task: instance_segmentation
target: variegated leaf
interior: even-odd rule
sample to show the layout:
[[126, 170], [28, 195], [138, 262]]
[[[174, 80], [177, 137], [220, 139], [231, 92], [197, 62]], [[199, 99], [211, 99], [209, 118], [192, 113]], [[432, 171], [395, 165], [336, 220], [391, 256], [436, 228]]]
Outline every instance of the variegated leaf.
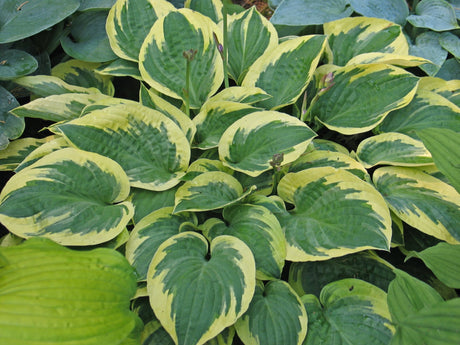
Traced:
[[143, 218], [149, 214], [153, 212], [162, 208], [167, 207], [174, 206], [175, 193], [178, 187], [177, 186], [170, 189], [163, 191], [153, 191], [144, 189], [136, 188], [131, 188], [131, 194], [129, 199], [133, 204], [135, 208], [135, 213], [133, 219], [134, 224], [136, 224]]
[[138, 66], [137, 62], [126, 60], [120, 58], [107, 63], [102, 65], [96, 68], [95, 71], [98, 74], [107, 76], [131, 77], [138, 80], [142, 80]]
[[288, 245], [287, 250], [287, 260], [294, 261], [310, 261], [325, 260], [368, 249], [377, 249], [388, 250], [392, 231], [390, 213], [382, 196], [370, 185], [346, 170], [340, 170], [330, 167], [321, 167], [304, 170], [296, 173], [289, 173], [282, 178], [278, 186], [278, 194], [286, 202], [296, 206], [293, 210], [280, 215], [280, 222], [284, 229]]
[[376, 170], [373, 175], [374, 184], [383, 196], [391, 209], [398, 217], [411, 226], [425, 233], [450, 243], [460, 243], [460, 230], [458, 226], [460, 223], [460, 200], [459, 193], [450, 185], [417, 169], [412, 168], [394, 167], [384, 167]]
[[254, 293], [255, 285], [255, 263], [251, 251], [243, 241], [231, 236], [219, 236], [212, 241], [208, 253], [208, 242], [204, 237], [194, 232], [185, 232], [174, 236], [164, 242], [157, 251], [150, 265], [147, 277], [147, 287], [150, 298], [150, 303], [156, 315], [164, 327], [178, 345], [201, 345], [218, 334], [225, 328], [235, 323], [238, 318], [247, 310]]
[[35, 95], [42, 97], [46, 97], [48, 96], [69, 93], [101, 93], [98, 89], [94, 87], [87, 88], [69, 84], [59, 78], [54, 76], [40, 75], [33, 76], [27, 76], [15, 79], [15, 83], [25, 88]]
[[180, 178], [184, 175], [189, 163], [190, 155], [190, 148], [189, 143], [183, 132], [174, 122], [158, 111], [137, 104], [121, 104], [94, 111], [82, 117], [66, 123], [60, 124], [54, 127], [55, 131], [62, 134], [73, 145], [81, 149], [99, 153], [111, 158], [121, 165], [129, 177], [132, 186], [157, 191], [166, 190], [178, 184]]
[[219, 142], [219, 156], [223, 163], [233, 169], [244, 173], [250, 176], [257, 176], [266, 171], [278, 166], [287, 164], [297, 159], [306, 149], [310, 141], [317, 135], [306, 124], [294, 117], [286, 114], [274, 111], [259, 111], [245, 116], [233, 123], [224, 133]]
[[204, 107], [212, 102], [228, 101], [248, 104], [253, 104], [258, 102], [263, 101], [271, 97], [265, 91], [260, 88], [256, 87], [230, 86], [230, 87], [223, 89], [213, 96], [209, 98], [207, 102], [202, 106]]
[[189, 8], [202, 14], [210, 18], [217, 24], [223, 20], [222, 12], [223, 4], [221, 0], [205, 0], [207, 1], [199, 0], [185, 0], [184, 7]]
[[414, 67], [429, 63], [431, 63], [431, 61], [420, 57], [408, 55], [402, 55], [391, 53], [372, 52], [360, 54], [350, 59], [346, 64], [347, 65], [367, 64], [372, 63], [378, 63], [394, 65], [402, 67]]
[[26, 156], [38, 147], [47, 141], [51, 140], [51, 137], [39, 139], [27, 137], [15, 140], [10, 143], [6, 149], [0, 151], [0, 170], [5, 171], [15, 170], [20, 163], [24, 160]]
[[66, 148], [51, 153], [16, 174], [7, 182], [0, 195], [0, 221], [13, 233], [19, 236], [27, 238], [37, 236], [46, 237], [64, 245], [92, 245], [108, 241], [122, 232], [134, 213], [134, 208], [130, 202], [124, 201], [129, 195], [129, 180], [122, 168], [114, 161], [101, 155], [72, 148]]

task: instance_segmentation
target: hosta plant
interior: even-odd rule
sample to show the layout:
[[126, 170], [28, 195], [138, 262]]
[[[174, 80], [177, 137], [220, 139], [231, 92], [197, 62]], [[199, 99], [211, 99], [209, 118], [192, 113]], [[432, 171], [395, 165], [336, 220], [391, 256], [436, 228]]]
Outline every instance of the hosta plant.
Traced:
[[[460, 302], [455, 289], [460, 289], [459, 135], [460, 129], [459, 82], [425, 76], [421, 66], [431, 61], [411, 55], [402, 26], [386, 20], [364, 17], [343, 18], [323, 24], [320, 34], [281, 37], [273, 25], [253, 8], [233, 14], [220, 0], [189, 1], [179, 10], [166, 0], [117, 0], [107, 15], [106, 33], [116, 59], [104, 64], [71, 59], [53, 67], [51, 75], [23, 76], [13, 81], [32, 93], [31, 101], [9, 110], [14, 118], [44, 119], [49, 136], [38, 138], [26, 137], [12, 141], [0, 154], [2, 169], [15, 171], [0, 193], [0, 221], [9, 231], [0, 246], [0, 342], [6, 344], [169, 344], [190, 345], [213, 344], [457, 344], [459, 337]], [[138, 81], [138, 98], [114, 97], [113, 78], [121, 76]]]

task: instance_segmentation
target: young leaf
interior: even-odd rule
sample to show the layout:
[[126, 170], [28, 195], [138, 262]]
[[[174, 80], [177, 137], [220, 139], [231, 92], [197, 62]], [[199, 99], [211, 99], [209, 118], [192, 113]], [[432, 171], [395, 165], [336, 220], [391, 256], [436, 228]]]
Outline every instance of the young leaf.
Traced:
[[235, 323], [238, 318], [247, 310], [254, 293], [255, 285], [255, 264], [253, 256], [249, 248], [240, 240], [231, 236], [220, 236], [212, 240], [208, 254], [208, 243], [204, 237], [194, 232], [185, 232], [174, 236], [164, 242], [157, 251], [150, 265], [147, 277], [147, 287], [150, 298], [150, 303], [156, 315], [164, 327], [178, 345], [201, 345], [218, 334], [225, 328]]
[[460, 204], [459, 194], [454, 188], [438, 179], [414, 168], [390, 167], [384, 167], [376, 170], [373, 175], [373, 180], [376, 187], [384, 197], [390, 208], [394, 213], [406, 223], [415, 228], [425, 233], [450, 243], [460, 243], [460, 234], [458, 226], [460, 222], [460, 214], [458, 211]]
[[305, 90], [313, 75], [313, 72], [318, 64], [326, 45], [326, 37], [322, 35], [310, 35], [290, 39], [278, 45], [277, 49], [272, 49], [268, 51], [253, 63], [249, 69], [242, 83], [242, 86], [253, 86], [260, 87], [272, 97], [256, 105], [267, 109], [277, 109], [289, 104], [294, 103], [297, 99]]
[[322, 289], [319, 300], [315, 295], [304, 295], [301, 299], [309, 316], [307, 337], [303, 344], [308, 345], [324, 344], [333, 345], [339, 345], [349, 342], [351, 338], [354, 344], [364, 344], [387, 345], [391, 340], [394, 330], [391, 324], [391, 319], [386, 300], [386, 293], [372, 284], [356, 279], [349, 278], [333, 282], [327, 285]]
[[167, 14], [175, 9], [171, 3], [165, 0], [117, 0], [115, 4], [110, 10], [106, 24], [106, 29], [111, 46], [116, 55], [124, 59], [137, 62], [139, 56], [140, 48], [155, 21]]
[[118, 235], [124, 228], [133, 215], [134, 209], [130, 202], [124, 201], [129, 196], [129, 181], [125, 173], [117, 163], [106, 157], [93, 153], [71, 148], [66, 148], [51, 153], [11, 177], [0, 194], [0, 220], [12, 233], [25, 238], [36, 236], [46, 237], [64, 245], [93, 245], [108, 241]]
[[0, 343], [5, 344], [17, 344], [30, 345], [39, 343], [53, 345], [59, 345], [65, 343], [77, 343], [81, 345], [116, 345], [128, 337], [140, 321], [135, 313], [129, 310], [130, 301], [136, 290], [136, 286], [133, 269], [123, 257], [116, 251], [104, 248], [87, 251], [70, 250], [43, 238], [33, 238], [19, 245], [5, 248], [0, 247], [0, 257], [5, 259], [5, 265], [0, 264], [0, 275], [2, 279], [0, 290]]
[[238, 335], [245, 345], [298, 345], [302, 344], [307, 332], [308, 318], [303, 303], [290, 286], [284, 281], [277, 280], [269, 282], [265, 285], [261, 282], [256, 285], [254, 296], [248, 309], [244, 315], [238, 320], [235, 326]]
[[[213, 94], [219, 89], [223, 80], [223, 63], [215, 43], [213, 34], [217, 35], [219, 41], [222, 42], [220, 28], [211, 19], [189, 9], [181, 9], [170, 12], [165, 16], [157, 20], [153, 25], [141, 48], [139, 59], [139, 66], [143, 79], [151, 86], [158, 91], [174, 98], [185, 100], [188, 92], [191, 108], [198, 108]], [[190, 63], [190, 90], [185, 90], [187, 82], [185, 72], [187, 60], [182, 54], [189, 50], [196, 51], [193, 59]]]
[[280, 215], [280, 222], [286, 232], [287, 248], [287, 260], [294, 261], [308, 261], [325, 260], [368, 249], [389, 249], [391, 234], [391, 220], [389, 211], [382, 196], [370, 185], [346, 170], [341, 170], [330, 167], [320, 167], [305, 170], [295, 173], [289, 173], [282, 178], [278, 186], [278, 194], [286, 202], [296, 207], [288, 213]]
[[258, 176], [263, 172], [273, 168], [290, 163], [299, 157], [306, 149], [310, 142], [316, 134], [306, 124], [292, 116], [282, 113], [274, 111], [259, 111], [245, 116], [233, 123], [223, 134], [219, 142], [219, 156], [223, 163], [233, 169], [244, 173], [251, 176]]

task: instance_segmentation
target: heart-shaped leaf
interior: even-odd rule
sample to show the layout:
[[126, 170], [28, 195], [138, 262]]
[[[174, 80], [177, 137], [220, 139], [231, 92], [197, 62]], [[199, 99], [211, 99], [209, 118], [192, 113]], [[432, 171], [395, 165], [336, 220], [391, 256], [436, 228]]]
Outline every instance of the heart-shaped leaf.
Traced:
[[36, 59], [31, 55], [24, 51], [16, 49], [0, 49], [0, 80], [7, 80], [17, 78], [31, 73], [35, 71], [38, 67], [38, 63]]

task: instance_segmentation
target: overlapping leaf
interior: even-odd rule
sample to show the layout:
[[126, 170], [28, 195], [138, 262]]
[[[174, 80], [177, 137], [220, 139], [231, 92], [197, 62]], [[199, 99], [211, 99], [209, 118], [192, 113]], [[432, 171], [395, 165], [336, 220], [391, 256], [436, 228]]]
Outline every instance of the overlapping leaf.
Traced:
[[0, 80], [7, 80], [17, 78], [31, 73], [35, 71], [38, 67], [38, 62], [33, 56], [26, 52], [21, 50], [15, 49], [0, 49]]
[[3, 171], [11, 170], [15, 170], [23, 161], [30, 153], [43, 144], [52, 139], [50, 137], [38, 139], [29, 137], [26, 137], [15, 140], [11, 143], [10, 143], [6, 149], [0, 151], [0, 169]]
[[179, 183], [179, 178], [184, 175], [189, 163], [190, 155], [190, 148], [189, 143], [183, 132], [174, 122], [158, 111], [137, 104], [121, 104], [93, 111], [82, 117], [56, 126], [55, 131], [62, 133], [69, 142], [81, 149], [99, 153], [111, 158], [119, 163], [129, 176], [132, 186], [152, 190], [166, 190]]
[[49, 154], [15, 175], [7, 182], [0, 195], [0, 220], [12, 233], [25, 238], [36, 236], [46, 237], [65, 245], [92, 245], [107, 241], [118, 235], [124, 228], [133, 215], [134, 211], [131, 202], [123, 201], [129, 196], [129, 183], [128, 178], [120, 166], [109, 158], [93, 153], [70, 148], [66, 148]]
[[11, 93], [1, 86], [0, 87], [0, 149], [5, 149], [8, 145], [10, 139], [15, 139], [21, 136], [23, 132], [25, 127], [25, 123], [23, 119], [9, 112], [14, 108], [20, 105], [16, 99]]
[[370, 185], [349, 172], [329, 167], [319, 167], [288, 174], [282, 178], [278, 186], [278, 194], [285, 202], [295, 205], [294, 209], [280, 216], [280, 222], [286, 232], [287, 248], [287, 260], [294, 261], [310, 261], [324, 260], [372, 248], [388, 250], [391, 236], [391, 220], [389, 211], [382, 196]]
[[194, 232], [185, 232], [172, 237], [161, 245], [157, 251], [150, 265], [147, 277], [147, 287], [150, 298], [150, 303], [156, 315], [164, 327], [178, 345], [201, 345], [218, 334], [225, 328], [235, 323], [238, 318], [246, 311], [253, 296], [255, 287], [255, 264], [253, 256], [249, 248], [241, 240], [231, 236], [220, 236], [212, 240], [208, 254], [208, 243], [204, 237]]

